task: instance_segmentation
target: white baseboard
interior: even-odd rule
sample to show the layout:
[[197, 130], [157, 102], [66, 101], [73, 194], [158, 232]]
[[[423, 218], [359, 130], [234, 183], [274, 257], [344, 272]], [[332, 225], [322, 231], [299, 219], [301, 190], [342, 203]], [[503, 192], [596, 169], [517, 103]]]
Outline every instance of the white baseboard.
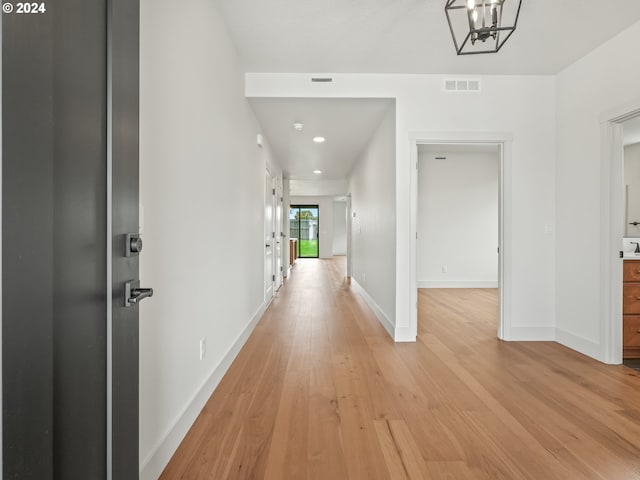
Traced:
[[265, 303], [255, 312], [251, 319], [227, 351], [223, 358], [193, 396], [177, 417], [168, 430], [141, 464], [140, 469], [140, 480], [157, 480], [189, 430], [213, 392], [218, 385], [266, 310], [269, 303]]
[[408, 327], [395, 327], [394, 341], [398, 343], [411, 342], [416, 342], [416, 334]]
[[395, 327], [391, 321], [381, 308], [377, 304], [356, 280], [352, 276], [351, 280], [351, 284], [359, 295], [362, 297], [365, 302], [373, 312], [376, 317], [391, 337], [395, 340]]
[[545, 327], [517, 327], [517, 326], [510, 329], [508, 341], [555, 341], [555, 328], [551, 326]]
[[602, 349], [600, 344], [576, 335], [570, 333], [560, 328], [555, 328], [555, 341], [569, 348], [579, 352], [585, 355], [600, 361], [603, 361], [602, 356]]
[[499, 285], [498, 281], [417, 281], [417, 288], [499, 288]]

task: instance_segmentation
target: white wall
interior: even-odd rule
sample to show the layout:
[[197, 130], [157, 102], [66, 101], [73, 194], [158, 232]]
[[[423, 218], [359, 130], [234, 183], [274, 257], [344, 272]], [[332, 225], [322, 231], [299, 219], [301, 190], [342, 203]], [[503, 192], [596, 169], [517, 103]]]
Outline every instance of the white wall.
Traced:
[[333, 228], [332, 251], [332, 255], [347, 255], [347, 236], [346, 213], [346, 201], [333, 201]]
[[626, 236], [636, 237], [640, 237], [640, 225], [635, 226], [628, 223], [631, 222], [640, 222], [640, 143], [625, 146], [624, 151], [624, 182], [627, 188], [627, 215], [625, 219], [626, 225]]
[[[270, 160], [269, 147], [257, 149], [256, 136], [260, 129], [244, 95], [243, 72], [214, 2], [206, 0], [188, 0], [179, 6], [168, 0], [142, 0], [141, 5], [141, 201], [144, 206], [143, 235], [145, 246], [141, 259], [141, 280], [143, 285], [154, 287], [155, 295], [140, 307], [140, 454], [142, 479], [156, 479], [263, 310], [263, 259], [264, 171]], [[206, 337], [207, 353], [203, 361], [199, 360], [199, 340]]]
[[391, 335], [394, 336], [396, 312], [395, 270], [396, 239], [395, 176], [395, 131], [396, 121], [394, 103], [386, 113], [349, 177], [350, 192], [352, 197], [352, 212], [356, 213], [352, 220], [352, 281], [362, 289], [365, 298]]
[[557, 301], [556, 309], [558, 341], [595, 358], [604, 359], [600, 297], [601, 283], [601, 235], [600, 231], [601, 213], [601, 116], [612, 109], [640, 97], [640, 62], [632, 61], [638, 57], [637, 39], [640, 35], [640, 21], [628, 29], [561, 72], [557, 77], [557, 117], [558, 129], [556, 180], [557, 216], [556, 256], [557, 260], [556, 275]]
[[345, 195], [347, 191], [347, 180], [323, 180], [319, 179], [309, 180], [300, 180], [290, 179], [290, 194], [293, 196], [306, 196], [310, 195], [317, 196], [336, 196]]
[[319, 205], [319, 258], [329, 258], [333, 256], [333, 197], [323, 196], [310, 196], [291, 196], [289, 204], [285, 208], [288, 222], [289, 214], [289, 205]]
[[416, 132], [506, 132], [512, 135], [512, 170], [507, 172], [505, 180], [511, 192], [512, 228], [505, 239], [513, 245], [513, 250], [503, 252], [511, 267], [511, 276], [505, 280], [512, 283], [510, 318], [512, 325], [509, 339], [552, 339], [554, 334], [555, 312], [555, 239], [553, 234], [555, 222], [556, 80], [554, 76], [481, 76], [482, 89], [481, 93], [443, 92], [443, 75], [399, 75], [333, 74], [332, 84], [312, 84], [306, 74], [283, 74], [249, 73], [247, 77], [247, 96], [270, 97], [396, 98], [395, 197], [395, 224], [396, 246], [395, 261], [383, 274], [388, 277], [395, 274], [395, 300], [396, 338], [411, 339], [411, 308], [410, 274], [411, 200], [410, 175], [412, 167], [409, 136]]
[[[468, 146], [463, 151], [435, 146], [422, 146], [419, 154], [418, 201], [417, 279], [419, 288], [498, 288], [498, 276], [499, 188], [500, 158], [497, 147], [491, 152]], [[447, 159], [435, 159], [442, 156]]]

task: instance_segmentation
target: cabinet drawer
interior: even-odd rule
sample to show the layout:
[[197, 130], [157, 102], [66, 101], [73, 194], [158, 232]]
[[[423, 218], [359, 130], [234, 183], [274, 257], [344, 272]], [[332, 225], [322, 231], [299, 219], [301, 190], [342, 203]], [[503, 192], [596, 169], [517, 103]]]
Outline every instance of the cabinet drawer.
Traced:
[[623, 314], [640, 314], [640, 284], [623, 284]]
[[625, 315], [623, 318], [623, 343], [624, 347], [640, 347], [640, 316], [632, 315]]
[[623, 276], [624, 281], [628, 282], [629, 281], [636, 281], [640, 282], [640, 260], [625, 260], [623, 264], [624, 273]]

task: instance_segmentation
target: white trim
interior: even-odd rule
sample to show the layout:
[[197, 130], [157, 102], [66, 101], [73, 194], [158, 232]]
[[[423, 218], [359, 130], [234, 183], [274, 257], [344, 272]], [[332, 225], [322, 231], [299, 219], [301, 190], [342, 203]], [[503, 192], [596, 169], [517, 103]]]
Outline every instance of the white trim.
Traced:
[[640, 114], [640, 98], [615, 108], [601, 115], [601, 204], [600, 229], [601, 235], [600, 266], [601, 270], [600, 281], [600, 344], [587, 341], [575, 341], [576, 337], [565, 331], [566, 336], [571, 336], [568, 341], [579, 345], [575, 349], [609, 364], [621, 364], [623, 355], [622, 338], [622, 268], [623, 263], [618, 254], [622, 247], [621, 241], [624, 236], [624, 209], [623, 122]]
[[417, 242], [416, 237], [417, 233], [418, 159], [418, 144], [454, 144], [477, 145], [495, 144], [500, 147], [499, 213], [499, 251], [498, 258], [500, 309], [497, 337], [503, 340], [513, 340], [513, 333], [511, 323], [511, 256], [511, 206], [512, 202], [511, 189], [511, 171], [513, 134], [506, 132], [409, 132], [410, 148], [410, 186], [411, 192], [410, 211], [410, 277], [409, 281], [410, 295], [410, 329], [413, 335], [417, 337]]
[[362, 286], [352, 277], [351, 284], [354, 290], [360, 295], [390, 336], [395, 339], [395, 326], [389, 318]]
[[[622, 239], [624, 235], [624, 198], [623, 175], [623, 127], [620, 123], [607, 122], [602, 124], [602, 128], [601, 197], [601, 223], [600, 290], [601, 294], [600, 311], [601, 324], [600, 326], [601, 350], [594, 358], [600, 358], [607, 363], [620, 364], [622, 360], [622, 261], [616, 253], [622, 249]], [[616, 297], [621, 300], [615, 302]]]
[[256, 311], [250, 320], [209, 376], [201, 385], [184, 407], [173, 422], [168, 430], [161, 438], [149, 454], [142, 462], [140, 468], [140, 480], [157, 480], [189, 430], [245, 343], [266, 310], [267, 304], [265, 303]]
[[555, 328], [555, 341], [560, 344], [595, 359], [602, 361], [601, 353], [602, 351], [602, 345], [595, 342], [573, 334], [559, 328]]
[[410, 180], [409, 184], [410, 188], [410, 224], [409, 247], [409, 311], [410, 313], [409, 326], [411, 333], [417, 337], [418, 309], [417, 274], [417, 222], [418, 200], [418, 142], [410, 132], [409, 136], [411, 140], [410, 145]]
[[417, 337], [411, 330], [410, 326], [405, 327], [396, 327], [395, 332], [393, 338], [396, 343], [409, 343], [416, 342]]
[[510, 330], [510, 337], [509, 341], [555, 341], [555, 328], [552, 326], [543, 327], [537, 326], [530, 327], [512, 326]]
[[353, 258], [352, 246], [352, 195], [350, 191], [347, 196], [347, 202], [346, 215], [347, 227], [346, 225], [347, 233], [347, 257], [346, 262], [347, 266], [346, 271], [346, 276], [351, 279], [352, 273], [352, 256]]
[[462, 289], [476, 289], [489, 288], [494, 289], [499, 288], [499, 281], [417, 281], [417, 288], [422, 289], [446, 289], [450, 288], [455, 289], [455, 288]]

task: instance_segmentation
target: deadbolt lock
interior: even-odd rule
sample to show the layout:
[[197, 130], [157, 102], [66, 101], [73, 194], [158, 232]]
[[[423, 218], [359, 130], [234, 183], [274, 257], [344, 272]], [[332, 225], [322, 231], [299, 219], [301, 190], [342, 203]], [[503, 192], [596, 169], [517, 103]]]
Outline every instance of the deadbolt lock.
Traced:
[[128, 257], [138, 255], [141, 251], [143, 247], [143, 243], [140, 234], [135, 233], [131, 233], [126, 235], [125, 242], [125, 256]]

